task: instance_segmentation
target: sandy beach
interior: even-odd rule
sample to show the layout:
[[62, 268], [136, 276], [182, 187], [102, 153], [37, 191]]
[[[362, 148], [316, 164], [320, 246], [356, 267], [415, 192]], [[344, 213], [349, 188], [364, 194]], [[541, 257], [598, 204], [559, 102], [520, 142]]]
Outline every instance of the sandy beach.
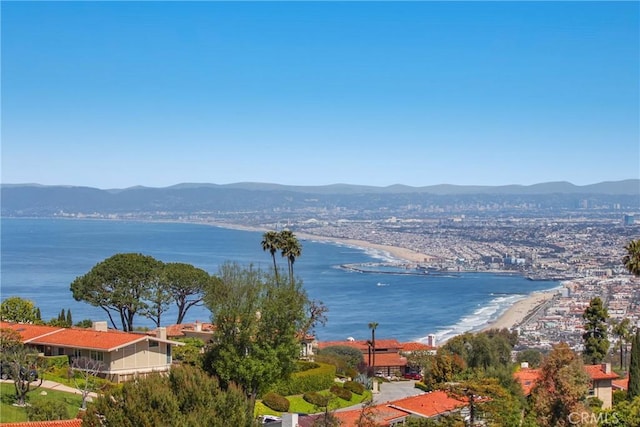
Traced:
[[512, 328], [517, 326], [530, 314], [540, 307], [541, 305], [550, 300], [559, 292], [555, 291], [549, 291], [547, 292], [537, 292], [533, 293], [522, 300], [518, 301], [510, 307], [497, 319], [493, 322], [487, 325], [483, 330], [492, 329]]
[[[546, 292], [535, 292], [529, 295], [525, 298], [515, 303], [510, 307], [497, 319], [493, 322], [485, 326], [482, 330], [496, 328], [500, 329], [517, 327], [525, 318], [543, 304], [553, 298], [557, 291], [548, 291]], [[392, 246], [373, 243], [361, 240], [347, 239], [315, 235], [304, 233], [297, 233], [297, 236], [301, 239], [320, 241], [327, 241], [351, 245], [363, 248], [385, 251], [392, 255], [393, 257], [413, 263], [429, 262], [432, 258], [431, 256], [408, 249]], [[232, 228], [250, 231], [267, 231], [252, 227], [245, 227], [233, 224], [211, 223], [214, 225], [226, 228]]]

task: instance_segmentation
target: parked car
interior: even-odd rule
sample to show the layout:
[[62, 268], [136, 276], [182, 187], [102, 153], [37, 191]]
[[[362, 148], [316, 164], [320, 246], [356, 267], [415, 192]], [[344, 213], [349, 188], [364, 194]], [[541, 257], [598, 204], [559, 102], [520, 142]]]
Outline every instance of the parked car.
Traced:
[[[26, 379], [31, 382], [35, 381], [39, 378], [37, 370], [33, 369], [29, 369], [21, 365], [19, 372], [20, 379]], [[13, 371], [11, 365], [7, 363], [2, 363], [4, 364], [0, 364], [0, 378], [4, 380], [13, 378]]]
[[409, 373], [405, 373], [403, 377], [407, 379], [417, 380], [420, 381], [422, 380], [422, 376], [420, 373], [414, 372], [407, 372]]

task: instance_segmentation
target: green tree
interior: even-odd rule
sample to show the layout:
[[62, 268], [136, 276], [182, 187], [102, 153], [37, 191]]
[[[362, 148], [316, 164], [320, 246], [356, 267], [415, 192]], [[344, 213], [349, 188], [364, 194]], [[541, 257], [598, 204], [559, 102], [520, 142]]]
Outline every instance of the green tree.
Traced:
[[629, 378], [627, 396], [628, 400], [633, 400], [637, 397], [640, 397], [640, 330], [638, 329], [633, 337], [631, 351], [629, 370]]
[[625, 356], [627, 341], [629, 338], [631, 330], [631, 321], [629, 318], [625, 318], [619, 321], [612, 319], [611, 326], [613, 335], [617, 337], [618, 346], [620, 354], [620, 369], [623, 370], [625, 369]]
[[17, 405], [24, 406], [26, 402], [26, 398], [28, 393], [41, 386], [42, 382], [42, 377], [38, 374], [37, 357], [38, 355], [36, 351], [23, 345], [21, 335], [12, 329], [6, 328], [0, 328], [0, 362], [3, 366], [3, 370], [8, 368], [14, 386]]
[[220, 280], [219, 286], [208, 291], [205, 297], [205, 304], [213, 314], [213, 321], [217, 328], [205, 357], [204, 366], [209, 372], [217, 376], [225, 387], [234, 382], [242, 387], [249, 397], [252, 412], [257, 394], [281, 378], [287, 378], [294, 370], [296, 361], [300, 353], [300, 345], [296, 337], [302, 325], [307, 322], [305, 307], [309, 301], [299, 282], [293, 282], [291, 286], [280, 286], [273, 275], [266, 274], [252, 267], [244, 268], [236, 263], [226, 263], [221, 266], [218, 276]]
[[280, 234], [275, 231], [268, 231], [263, 234], [263, 239], [261, 242], [261, 244], [263, 251], [269, 251], [272, 257], [275, 278], [278, 282], [278, 269], [276, 261], [275, 253], [281, 248], [281, 241]]
[[[318, 351], [317, 355], [321, 358], [336, 358], [341, 361], [340, 366], [335, 365], [338, 368], [342, 367], [342, 371], [349, 369], [357, 369], [365, 361], [361, 351], [353, 347], [336, 345], [338, 346], [328, 346]], [[323, 361], [317, 358], [316, 358], [317, 361]], [[336, 364], [333, 362], [328, 362], [332, 363]]]
[[289, 230], [284, 230], [279, 233], [279, 242], [282, 256], [288, 259], [288, 264], [290, 283], [293, 285], [295, 281], [294, 278], [294, 271], [293, 267], [296, 259], [301, 256], [302, 246], [294, 234], [294, 233]]
[[543, 355], [539, 350], [533, 349], [524, 349], [526, 350], [519, 351], [516, 356], [516, 361], [520, 364], [526, 362], [530, 368], [538, 368], [543, 360]]
[[569, 347], [566, 343], [556, 344], [542, 365], [540, 375], [532, 391], [531, 398], [531, 409], [539, 427], [563, 427], [573, 425], [571, 414], [588, 413], [588, 409], [584, 403], [589, 387], [589, 378], [584, 369], [582, 361]]
[[97, 264], [86, 274], [75, 279], [71, 284], [70, 288], [76, 301], [83, 301], [100, 308], [106, 312], [113, 327], [118, 328], [112, 315], [114, 312], [119, 318], [121, 328], [126, 331], [134, 331], [134, 318], [137, 313], [149, 310], [149, 300], [152, 296], [152, 292], [158, 283], [163, 263], [150, 256], [133, 253], [127, 253], [114, 255]]
[[105, 425], [123, 427], [154, 426], [177, 426], [181, 427], [196, 426], [211, 426], [215, 427], [234, 426], [250, 426], [252, 419], [247, 418], [246, 400], [241, 390], [233, 386], [226, 390], [221, 389], [217, 380], [207, 375], [201, 369], [189, 366], [178, 366], [171, 369], [169, 376], [154, 374], [124, 384], [122, 388], [116, 388], [97, 398], [94, 404], [90, 405], [83, 420], [83, 426], [101, 427]]
[[26, 406], [27, 419], [32, 422], [37, 421], [44, 421], [65, 420], [70, 418], [65, 402], [61, 401], [45, 400], [38, 401], [35, 401]]
[[636, 276], [640, 276], [640, 239], [636, 240], [633, 240], [628, 243], [625, 248], [627, 253], [623, 258], [624, 265], [628, 271], [632, 274]]
[[5, 299], [0, 305], [0, 319], [8, 322], [23, 323], [37, 323], [38, 319], [38, 309], [32, 301], [15, 296]]
[[202, 306], [205, 292], [208, 286], [215, 286], [217, 279], [204, 270], [189, 264], [181, 263], [168, 263], [164, 265], [162, 275], [162, 282], [167, 283], [169, 294], [175, 301], [178, 311], [176, 323], [179, 324], [183, 322], [188, 310], [195, 306]]
[[589, 305], [585, 310], [583, 314], [583, 318], [585, 322], [584, 328], [585, 332], [583, 336], [585, 348], [583, 352], [583, 356], [585, 363], [592, 364], [596, 364], [601, 362], [607, 354], [609, 347], [609, 342], [607, 338], [607, 326], [608, 312], [602, 301], [598, 296], [591, 300]]

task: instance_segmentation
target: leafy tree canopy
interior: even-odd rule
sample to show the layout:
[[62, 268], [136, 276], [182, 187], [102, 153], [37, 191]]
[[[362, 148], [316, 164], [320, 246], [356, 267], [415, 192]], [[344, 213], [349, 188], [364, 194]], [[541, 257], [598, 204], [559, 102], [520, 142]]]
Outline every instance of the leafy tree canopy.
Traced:
[[38, 310], [33, 301], [14, 296], [6, 299], [0, 304], [0, 319], [8, 322], [23, 323], [38, 323]]

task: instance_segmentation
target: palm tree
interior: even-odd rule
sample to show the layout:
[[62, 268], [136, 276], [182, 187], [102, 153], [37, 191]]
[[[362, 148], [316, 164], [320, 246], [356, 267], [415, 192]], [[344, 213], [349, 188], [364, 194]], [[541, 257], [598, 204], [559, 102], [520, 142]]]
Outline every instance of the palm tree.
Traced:
[[630, 273], [636, 276], [640, 277], [640, 239], [630, 241], [625, 248], [628, 254], [624, 256], [623, 261], [625, 266]]
[[275, 254], [280, 247], [280, 234], [275, 231], [268, 231], [263, 234], [263, 239], [261, 243], [263, 251], [269, 251], [272, 257], [276, 282], [278, 281], [278, 271], [276, 261]]
[[301, 255], [302, 248], [298, 240], [293, 233], [289, 230], [284, 230], [279, 233], [280, 241], [279, 239], [280, 247], [282, 252], [282, 256], [287, 258], [288, 262], [290, 280], [293, 285], [294, 279], [294, 275], [293, 266], [296, 258]]
[[375, 322], [370, 322], [368, 325], [372, 332], [372, 337], [371, 341], [372, 351], [373, 357], [371, 366], [375, 374], [375, 331], [379, 323]]
[[631, 322], [629, 318], [625, 318], [620, 321], [612, 321], [612, 333], [618, 337], [618, 341], [620, 352], [620, 369], [624, 371], [625, 367], [624, 350], [626, 349], [627, 339], [629, 338], [631, 330], [630, 329], [630, 324]]

